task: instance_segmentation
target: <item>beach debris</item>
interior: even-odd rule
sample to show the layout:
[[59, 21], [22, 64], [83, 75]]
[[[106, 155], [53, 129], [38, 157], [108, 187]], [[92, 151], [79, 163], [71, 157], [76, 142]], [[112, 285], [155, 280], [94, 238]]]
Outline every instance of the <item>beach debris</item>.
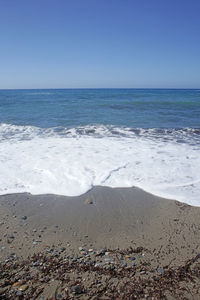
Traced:
[[[84, 250], [89, 254], [85, 255], [80, 254], [76, 256], [73, 248], [67, 252], [62, 252], [60, 247], [54, 247], [44, 250], [24, 260], [17, 259], [14, 253], [6, 263], [4, 260], [0, 262], [0, 299], [9, 299], [13, 300], [28, 299], [74, 299], [74, 297], [80, 297], [80, 299], [152, 299], [157, 300], [168, 299], [169, 295], [173, 299], [191, 299], [186, 296], [198, 291], [198, 285], [200, 273], [200, 255], [198, 254], [178, 267], [167, 265], [162, 268], [152, 264], [152, 255], [147, 262], [148, 254], [148, 249], [140, 248], [116, 249], [103, 249], [92, 251], [86, 250], [87, 245], [84, 245]], [[52, 297], [48, 298], [42, 292], [48, 289], [54, 283], [57, 287], [54, 291]], [[141, 253], [145, 253], [145, 259], [140, 260], [138, 257]], [[133, 265], [132, 257], [137, 258], [137, 264]], [[107, 251], [110, 255], [104, 255]], [[138, 253], [136, 257], [132, 253]]]

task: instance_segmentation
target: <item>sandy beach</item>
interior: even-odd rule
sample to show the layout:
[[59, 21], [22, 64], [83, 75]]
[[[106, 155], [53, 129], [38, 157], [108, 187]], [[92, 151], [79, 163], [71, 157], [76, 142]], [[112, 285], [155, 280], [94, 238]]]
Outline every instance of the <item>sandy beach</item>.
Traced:
[[[110, 188], [97, 186], [87, 193], [78, 197], [70, 197], [51, 195], [12, 194], [0, 197], [0, 225], [1, 229], [0, 244], [1, 275], [0, 284], [0, 299], [77, 299], [130, 299], [199, 299], [199, 260], [200, 221], [199, 216], [200, 208], [190, 206], [179, 202], [156, 197], [136, 188]], [[43, 270], [49, 269], [46, 274]]]
[[200, 1], [113, 1], [71, 0], [51, 1], [26, 0], [8, 1], [0, 2], [1, 61], [0, 84], [0, 300], [200, 300], [200, 71], [200, 41], [198, 37], [200, 29]]

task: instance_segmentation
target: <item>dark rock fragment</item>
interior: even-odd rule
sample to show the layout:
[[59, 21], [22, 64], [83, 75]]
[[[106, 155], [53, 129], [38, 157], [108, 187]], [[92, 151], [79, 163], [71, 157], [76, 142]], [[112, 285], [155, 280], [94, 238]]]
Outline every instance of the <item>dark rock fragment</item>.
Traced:
[[76, 285], [71, 287], [71, 292], [75, 294], [75, 295], [83, 293], [82, 292], [82, 287], [80, 285]]

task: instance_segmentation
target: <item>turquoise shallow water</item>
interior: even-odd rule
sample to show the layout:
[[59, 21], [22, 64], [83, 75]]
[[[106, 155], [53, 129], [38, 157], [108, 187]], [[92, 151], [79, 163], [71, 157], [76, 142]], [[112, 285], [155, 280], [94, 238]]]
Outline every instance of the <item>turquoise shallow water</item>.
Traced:
[[120, 126], [124, 126], [134, 128], [200, 128], [200, 90], [179, 90], [157, 89], [59, 89], [51, 90], [0, 90], [0, 123], [4, 123], [18, 125], [29, 125], [44, 128], [59, 127], [74, 127], [86, 125], [97, 124]]

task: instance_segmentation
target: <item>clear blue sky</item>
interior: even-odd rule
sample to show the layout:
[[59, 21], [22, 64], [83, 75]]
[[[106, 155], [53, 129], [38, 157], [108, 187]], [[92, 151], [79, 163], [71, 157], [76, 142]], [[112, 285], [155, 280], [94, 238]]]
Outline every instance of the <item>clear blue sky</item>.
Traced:
[[0, 0], [0, 88], [63, 88], [86, 87], [135, 87], [200, 88], [200, 0], [51, 0]]

